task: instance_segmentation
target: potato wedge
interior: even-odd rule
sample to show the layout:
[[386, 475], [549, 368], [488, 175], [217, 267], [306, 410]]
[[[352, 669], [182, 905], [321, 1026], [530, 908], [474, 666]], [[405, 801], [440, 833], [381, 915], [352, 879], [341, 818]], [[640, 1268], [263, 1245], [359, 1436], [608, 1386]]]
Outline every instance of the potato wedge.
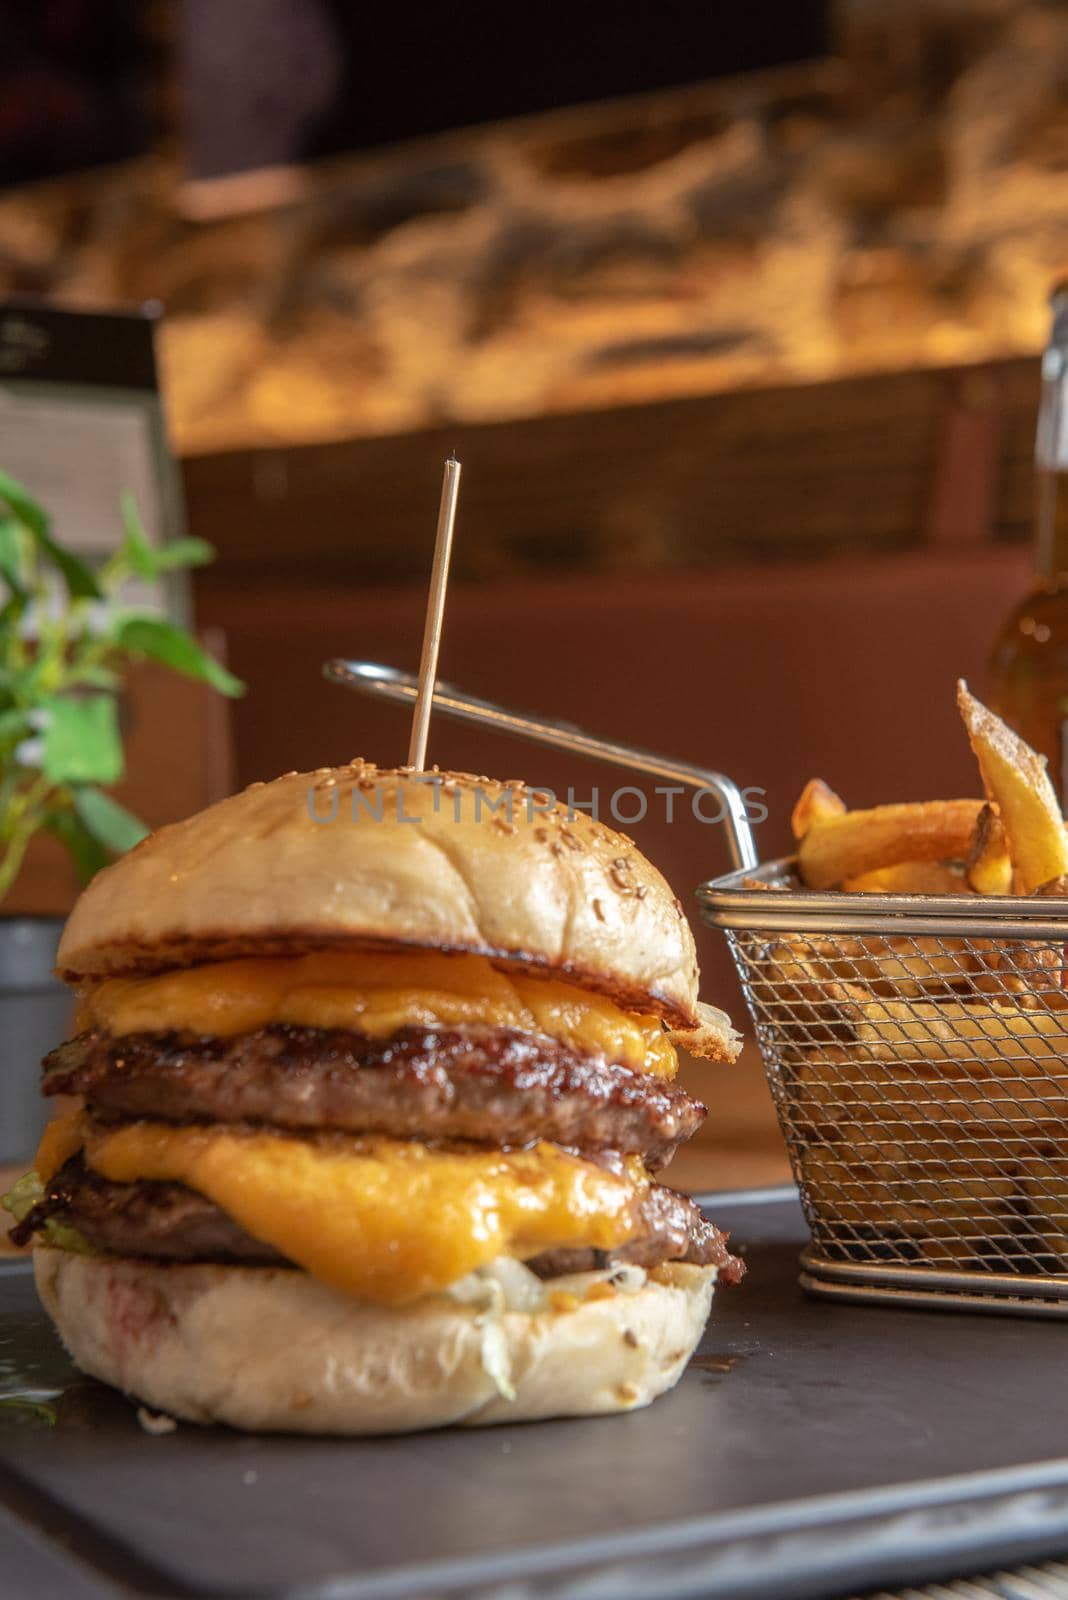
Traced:
[[987, 895], [1009, 894], [1012, 889], [1013, 867], [1006, 834], [999, 815], [988, 803], [983, 808], [977, 821], [975, 835], [965, 863], [965, 873], [968, 885], [977, 893]]
[[1068, 873], [1068, 840], [1060, 808], [1043, 760], [1010, 728], [970, 694], [963, 679], [958, 684], [958, 705], [990, 799], [997, 804], [1013, 865], [1015, 890], [1030, 895], [1043, 885]]
[[772, 1014], [780, 1003], [823, 1006], [823, 1019], [828, 1019], [828, 1007], [849, 1000], [947, 997], [956, 1000], [971, 993], [983, 973], [983, 959], [958, 939], [847, 938], [840, 933], [813, 939], [783, 939], [767, 950], [767, 967], [751, 980], [754, 995]]
[[841, 1006], [842, 1017], [852, 1025], [857, 1041], [856, 1060], [905, 1061], [920, 1059], [983, 1064], [995, 1074], [1020, 1074], [1030, 1062], [1040, 1062], [1052, 1073], [1068, 1054], [1068, 1018], [1062, 1013], [1031, 1011], [994, 1003], [951, 1001], [942, 1002], [877, 1000], [860, 1004], [850, 999]]
[[[949, 862], [927, 861], [908, 861], [843, 880], [843, 891], [854, 893], [908, 894], [967, 894], [973, 891], [962, 869]], [[1008, 870], [1011, 877], [1011, 863]]]
[[866, 810], [849, 811], [813, 822], [800, 843], [798, 857], [799, 872], [805, 885], [818, 889], [834, 888], [845, 880], [908, 861], [940, 861], [964, 857], [970, 847], [983, 802], [978, 800], [954, 800], [885, 805]]
[[885, 1238], [894, 1231], [924, 1238], [962, 1236], [999, 1236], [1012, 1229], [1019, 1186], [1012, 1178], [1001, 1174], [995, 1161], [976, 1162], [973, 1173], [961, 1174], [952, 1163], [910, 1161], [907, 1150], [860, 1145], [845, 1161], [836, 1153], [817, 1148], [802, 1155], [801, 1181], [825, 1222], [872, 1228], [875, 1238]]
[[821, 779], [810, 779], [793, 809], [791, 816], [791, 826], [795, 840], [802, 840], [815, 822], [845, 813], [847, 809], [845, 802]]
[[874, 1060], [856, 1056], [846, 1043], [812, 1045], [790, 1062], [790, 1087], [802, 1118], [824, 1128], [838, 1125], [841, 1139], [854, 1140], [868, 1128], [899, 1129], [901, 1138], [911, 1137], [930, 1149], [964, 1138], [1013, 1139], [1037, 1138], [1041, 1131], [1056, 1131], [1068, 1151], [1068, 1076], [1051, 1075], [1043, 1062], [1029, 1059], [1017, 1064], [948, 1060]]
[[1059, 942], [1007, 941], [975, 941], [972, 948], [981, 953], [984, 971], [975, 981], [976, 990], [989, 996], [1026, 1007], [1064, 1010], [1068, 1004], [1068, 994], [1063, 987], [1065, 974], [1065, 949]]

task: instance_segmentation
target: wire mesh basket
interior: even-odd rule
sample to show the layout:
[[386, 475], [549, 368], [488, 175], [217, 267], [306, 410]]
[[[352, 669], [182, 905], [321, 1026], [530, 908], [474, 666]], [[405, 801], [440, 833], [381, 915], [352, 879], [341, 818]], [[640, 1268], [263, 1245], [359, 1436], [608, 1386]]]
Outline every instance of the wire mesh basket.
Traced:
[[[804, 889], [787, 859], [760, 866], [742, 791], [723, 774], [586, 734], [572, 726], [512, 711], [438, 682], [432, 702], [439, 714], [710, 793], [719, 803], [734, 871], [696, 890], [704, 921], [728, 934], [813, 1238], [802, 1259], [802, 1284], [813, 1293], [841, 1298], [1050, 1315], [1068, 1314], [1068, 898], [825, 893]], [[325, 664], [327, 677], [361, 693], [411, 706], [418, 695], [415, 677], [379, 663], [337, 660]]]
[[1068, 1316], [1068, 990], [1065, 983], [1068, 902], [1030, 897], [922, 896], [822, 893], [800, 888], [786, 860], [720, 878], [698, 890], [704, 919], [726, 932], [742, 982], [812, 1236], [802, 1261], [804, 1287], [821, 1295]]

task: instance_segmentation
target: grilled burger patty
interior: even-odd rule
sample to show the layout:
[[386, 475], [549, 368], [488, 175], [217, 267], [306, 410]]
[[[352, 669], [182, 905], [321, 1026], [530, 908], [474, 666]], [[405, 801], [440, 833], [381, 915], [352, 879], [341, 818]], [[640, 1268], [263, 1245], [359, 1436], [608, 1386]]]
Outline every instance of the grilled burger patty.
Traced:
[[[91, 1170], [79, 1153], [56, 1172], [45, 1197], [12, 1232], [13, 1241], [24, 1244], [50, 1217], [74, 1227], [94, 1248], [124, 1256], [140, 1256], [177, 1262], [210, 1261], [248, 1265], [285, 1265], [285, 1257], [250, 1235], [210, 1200], [179, 1183], [141, 1180], [133, 1183], [112, 1183]], [[673, 1260], [719, 1267], [724, 1282], [737, 1282], [745, 1269], [726, 1249], [726, 1236], [714, 1227], [687, 1196], [654, 1184], [641, 1201], [642, 1235], [611, 1253], [589, 1249], [559, 1249], [532, 1258], [526, 1264], [545, 1278], [624, 1262], [647, 1267]]]
[[193, 1037], [175, 1033], [111, 1036], [90, 1031], [59, 1047], [45, 1059], [44, 1093], [82, 1094], [94, 1112], [110, 1117], [267, 1124], [287, 1129], [315, 1129], [476, 1142], [497, 1146], [526, 1144], [537, 1137], [579, 1150], [609, 1149], [642, 1155], [651, 1171], [663, 1166], [703, 1120], [706, 1108], [682, 1090], [656, 1077], [583, 1054], [552, 1039], [503, 1028], [404, 1028], [383, 1041], [350, 1031], [276, 1024], [234, 1037]]

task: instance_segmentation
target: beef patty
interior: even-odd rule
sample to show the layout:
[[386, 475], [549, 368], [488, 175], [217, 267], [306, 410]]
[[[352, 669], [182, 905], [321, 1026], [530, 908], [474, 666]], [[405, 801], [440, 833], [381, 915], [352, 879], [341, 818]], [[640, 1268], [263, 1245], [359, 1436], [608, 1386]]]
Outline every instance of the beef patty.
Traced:
[[[79, 1153], [56, 1172], [45, 1197], [12, 1232], [12, 1241], [23, 1245], [51, 1217], [73, 1227], [95, 1248], [123, 1256], [140, 1256], [174, 1262], [210, 1261], [246, 1265], [279, 1265], [287, 1262], [274, 1248], [252, 1237], [209, 1199], [179, 1183], [142, 1180], [130, 1183], [112, 1183], [90, 1170]], [[652, 1185], [641, 1200], [641, 1235], [613, 1252], [588, 1249], [562, 1249], [545, 1252], [526, 1263], [544, 1278], [623, 1262], [648, 1267], [672, 1260], [719, 1267], [724, 1282], [738, 1282], [745, 1268], [726, 1248], [727, 1236], [715, 1228], [688, 1197], [658, 1185]]]
[[382, 1041], [351, 1031], [276, 1024], [234, 1037], [193, 1037], [175, 1033], [111, 1036], [90, 1031], [61, 1046], [45, 1059], [44, 1093], [82, 1094], [93, 1111], [107, 1117], [265, 1124], [292, 1129], [319, 1129], [476, 1142], [495, 1146], [522, 1145], [539, 1138], [582, 1150], [610, 1149], [641, 1154], [652, 1171], [661, 1167], [702, 1122], [706, 1108], [683, 1090], [650, 1075], [586, 1055], [548, 1037], [502, 1028], [404, 1028]]

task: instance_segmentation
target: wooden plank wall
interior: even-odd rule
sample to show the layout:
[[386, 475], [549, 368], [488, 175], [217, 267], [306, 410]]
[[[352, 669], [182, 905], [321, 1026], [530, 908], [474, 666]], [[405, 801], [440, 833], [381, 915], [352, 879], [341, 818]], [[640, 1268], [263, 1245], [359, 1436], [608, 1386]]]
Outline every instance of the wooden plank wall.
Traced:
[[870, 375], [835, 382], [736, 391], [704, 397], [319, 445], [191, 457], [183, 465], [192, 528], [218, 546], [220, 560], [199, 582], [207, 593], [258, 582], [419, 581], [425, 576], [443, 456], [455, 448], [466, 465], [456, 576], [472, 579], [536, 572], [702, 568], [740, 559], [886, 551], [924, 544], [1026, 537], [1031, 517], [1031, 458], [1039, 375], [1035, 358], [1018, 358], [985, 365]]

